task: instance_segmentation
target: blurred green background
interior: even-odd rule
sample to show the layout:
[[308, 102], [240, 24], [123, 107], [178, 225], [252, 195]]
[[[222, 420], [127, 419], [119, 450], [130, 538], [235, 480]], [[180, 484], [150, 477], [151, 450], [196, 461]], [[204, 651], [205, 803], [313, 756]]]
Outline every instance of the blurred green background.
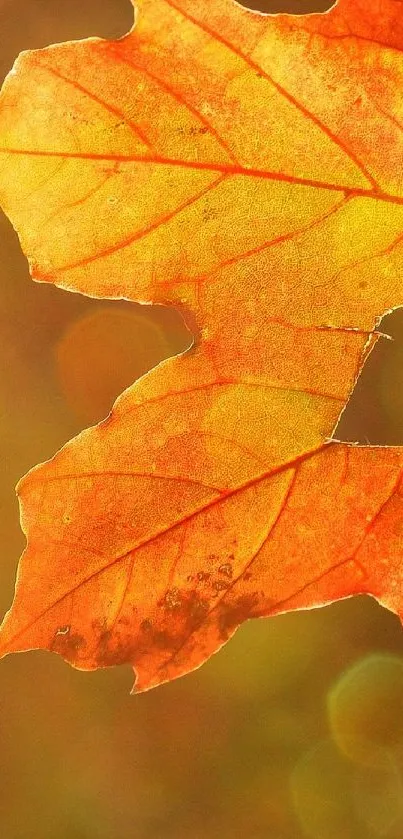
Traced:
[[[141, 696], [129, 697], [133, 678], [128, 667], [86, 675], [72, 670], [56, 656], [37, 652], [8, 658], [0, 664], [0, 836], [5, 839], [238, 839], [401, 839], [403, 835], [403, 635], [399, 621], [368, 598], [355, 598], [321, 610], [257, 621], [243, 627], [229, 645], [195, 674]], [[186, 348], [190, 337], [179, 315], [171, 309], [95, 301], [32, 283], [15, 235], [5, 217], [0, 218], [0, 327], [1, 331], [0, 382], [0, 540], [2, 545], [0, 606], [3, 612], [11, 602], [17, 559], [23, 547], [14, 484], [32, 465], [51, 456], [72, 435], [106, 415], [117, 393], [162, 358]], [[0, 0], [1, 76], [5, 76], [20, 50], [95, 34], [112, 38], [126, 32], [133, 21], [129, 0]], [[338, 433], [344, 440], [403, 445], [403, 317], [396, 311], [381, 324], [395, 339], [380, 342], [368, 362]]]

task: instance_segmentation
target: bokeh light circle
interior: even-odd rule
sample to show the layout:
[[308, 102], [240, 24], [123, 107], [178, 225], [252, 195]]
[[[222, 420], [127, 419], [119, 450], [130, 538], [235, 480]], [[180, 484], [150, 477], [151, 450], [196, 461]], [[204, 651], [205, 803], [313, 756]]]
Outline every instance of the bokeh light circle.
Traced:
[[391, 755], [398, 746], [403, 744], [403, 658], [389, 654], [377, 653], [361, 659], [341, 675], [328, 693], [327, 702], [329, 722], [333, 738], [341, 752], [356, 762], [374, 766], [384, 766], [389, 764]]
[[170, 354], [170, 348], [162, 328], [150, 317], [146, 317], [133, 306], [133, 311], [123, 310], [116, 304], [111, 304], [94, 312], [90, 312], [72, 323], [58, 342], [55, 349], [55, 359], [59, 384], [70, 407], [78, 418], [88, 424], [96, 423], [108, 414], [117, 396], [133, 383], [138, 378]]

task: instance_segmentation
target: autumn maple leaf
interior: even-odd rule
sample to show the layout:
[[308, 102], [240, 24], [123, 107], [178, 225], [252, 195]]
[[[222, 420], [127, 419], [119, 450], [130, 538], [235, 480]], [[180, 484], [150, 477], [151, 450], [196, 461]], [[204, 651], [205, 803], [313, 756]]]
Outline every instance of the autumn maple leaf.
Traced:
[[67, 444], [50, 462], [32, 470], [19, 486], [23, 526], [29, 543], [20, 565], [15, 601], [1, 629], [1, 653], [40, 647], [56, 651], [75, 666], [86, 670], [130, 661], [137, 673], [136, 690], [143, 690], [200, 666], [247, 618], [318, 605], [359, 592], [368, 592], [397, 613], [402, 611], [402, 449], [348, 447], [330, 439], [366, 356], [377, 339], [376, 325], [383, 312], [401, 303], [401, 257], [403, 238], [403, 22], [398, 0], [343, 0], [326, 15], [268, 17], [249, 12], [229, 0], [145, 0], [137, 4], [135, 28], [119, 42], [92, 39], [22, 54], [5, 83], [0, 102], [0, 199], [18, 232], [34, 278], [93, 296], [171, 303], [181, 308], [196, 337], [193, 349], [158, 366], [119, 397], [109, 418]]

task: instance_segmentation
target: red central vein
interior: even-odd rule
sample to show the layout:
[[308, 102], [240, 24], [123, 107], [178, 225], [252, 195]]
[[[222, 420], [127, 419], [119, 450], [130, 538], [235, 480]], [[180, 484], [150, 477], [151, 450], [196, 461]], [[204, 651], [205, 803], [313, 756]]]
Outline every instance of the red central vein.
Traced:
[[[9, 640], [8, 645], [23, 635], [49, 612], [82, 587], [119, 563], [123, 562], [131, 553], [149, 545], [168, 533], [172, 532], [206, 511], [251, 488], [258, 485], [265, 480], [297, 467], [302, 463], [309, 460], [316, 455], [337, 445], [332, 442], [326, 442], [315, 449], [303, 454], [289, 462], [280, 465], [255, 476], [236, 487], [214, 496], [213, 498], [197, 507], [177, 521], [165, 526], [155, 533], [136, 544], [122, 554], [112, 559], [75, 585], [47, 607]], [[0, 655], [4, 654], [0, 646]]]
[[211, 28], [207, 24], [203, 23], [186, 11], [186, 12], [172, 0], [164, 0], [167, 5], [183, 16], [183, 18], [194, 24], [198, 28], [228, 49], [246, 63], [249, 67], [262, 76], [291, 104], [306, 118], [314, 124], [334, 143], [341, 149], [344, 153], [358, 168], [374, 189], [379, 189], [378, 184], [370, 172], [356, 154], [342, 141], [340, 137], [334, 134], [328, 126], [317, 116], [307, 108], [279, 83], [257, 63], [235, 45], [229, 41], [222, 35]]
[[245, 176], [319, 189], [342, 192], [346, 195], [380, 200], [399, 205], [403, 205], [403, 196], [395, 195], [379, 190], [355, 187], [292, 175], [251, 167], [217, 162], [193, 161], [166, 157], [159, 155], [121, 155], [114, 153], [71, 152], [40, 150], [19, 149], [4, 147], [0, 149], [0, 154], [9, 154], [22, 156], [45, 157], [54, 157], [97, 162], [111, 161], [123, 164], [137, 163], [144, 164], [164, 165], [199, 170], [220, 172], [224, 174]]

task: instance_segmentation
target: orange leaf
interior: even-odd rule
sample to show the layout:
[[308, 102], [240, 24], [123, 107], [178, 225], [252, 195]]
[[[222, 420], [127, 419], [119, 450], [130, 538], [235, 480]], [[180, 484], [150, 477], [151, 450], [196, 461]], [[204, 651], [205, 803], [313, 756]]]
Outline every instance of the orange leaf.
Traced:
[[107, 420], [67, 444], [50, 462], [33, 470], [18, 487], [28, 546], [20, 565], [15, 601], [1, 628], [1, 653], [38, 647], [54, 650], [82, 670], [131, 661], [137, 673], [136, 690], [143, 690], [193, 669], [218, 649], [246, 618], [323, 604], [359, 592], [369, 592], [396, 612], [401, 611], [401, 476], [403, 450], [358, 448], [331, 442], [332, 433], [367, 353], [377, 340], [376, 323], [383, 312], [401, 303], [403, 117], [401, 111], [403, 25], [396, 0], [372, 4], [343, 0], [326, 15], [264, 17], [247, 11], [230, 0], [144, 0], [138, 4], [135, 29], [121, 41], [86, 40], [21, 55], [3, 87], [0, 105], [0, 197], [29, 259], [33, 278], [94, 296], [173, 303], [182, 309], [197, 338], [191, 351], [162, 364], [123, 393]]

